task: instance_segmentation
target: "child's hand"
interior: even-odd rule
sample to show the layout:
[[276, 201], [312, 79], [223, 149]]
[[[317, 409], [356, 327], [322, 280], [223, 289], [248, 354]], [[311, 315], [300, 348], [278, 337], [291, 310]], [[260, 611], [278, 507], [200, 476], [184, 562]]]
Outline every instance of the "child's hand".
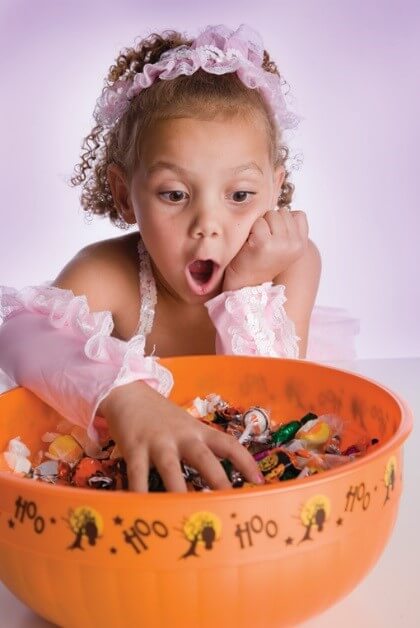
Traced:
[[276, 276], [285, 270], [304, 253], [308, 244], [308, 224], [305, 212], [299, 210], [290, 212], [285, 209], [267, 211], [262, 217], [258, 218], [252, 226], [246, 242], [227, 267], [225, 273], [222, 291], [235, 290], [247, 286], [255, 286], [268, 281], [272, 281]]
[[148, 475], [150, 466], [156, 467], [168, 491], [186, 492], [187, 488], [180, 464], [181, 459], [197, 470], [211, 489], [226, 489], [232, 486], [218, 458], [228, 458], [249, 482], [259, 483], [259, 470], [257, 464], [246, 449], [235, 437], [206, 425], [156, 391], [144, 382], [139, 381], [113, 389], [100, 406], [98, 412], [107, 419], [110, 435], [117, 444], [126, 463], [130, 490], [140, 492], [148, 492]]

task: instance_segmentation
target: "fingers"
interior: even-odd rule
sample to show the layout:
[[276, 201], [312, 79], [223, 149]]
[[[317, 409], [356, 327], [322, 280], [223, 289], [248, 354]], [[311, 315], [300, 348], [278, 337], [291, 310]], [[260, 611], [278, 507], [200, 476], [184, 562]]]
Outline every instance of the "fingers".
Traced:
[[196, 469], [210, 488], [223, 490], [232, 487], [228, 477], [218, 458], [228, 458], [248, 482], [259, 483], [259, 470], [257, 464], [245, 447], [239, 443], [235, 437], [218, 431], [210, 427], [206, 435], [207, 443], [199, 439], [184, 443], [185, 452], [178, 452], [178, 449], [167, 444], [163, 447], [155, 447], [155, 455], [151, 451], [150, 458], [146, 448], [137, 448], [126, 456], [128, 481], [130, 491], [142, 493], [148, 492], [148, 483], [150, 462], [155, 466], [161, 477], [166, 490], [170, 492], [187, 492], [186, 482], [182, 472], [180, 458], [185, 459], [189, 465]]
[[161, 477], [167, 491], [182, 492], [187, 492], [186, 483], [182, 471], [181, 465], [176, 447], [170, 447], [166, 445], [160, 448], [156, 448], [156, 453], [154, 457], [149, 456], [146, 448], [137, 448], [131, 452], [126, 456], [129, 490], [143, 493], [148, 492], [148, 484], [150, 465], [151, 462], [157, 469]]
[[178, 449], [173, 445], [166, 443], [156, 443], [154, 446], [155, 455], [151, 456], [152, 460], [160, 475], [167, 491], [172, 492], [187, 492], [187, 486], [182, 471]]
[[260, 217], [253, 223], [248, 237], [247, 242], [251, 247], [256, 246], [261, 243], [266, 241], [267, 239], [272, 233], [270, 226], [264, 217]]
[[[217, 489], [224, 489], [231, 488], [232, 486], [220, 462], [205, 443], [200, 440], [195, 440], [188, 444], [184, 457], [191, 466], [198, 471], [210, 488]], [[216, 431], [214, 428], [209, 429]]]
[[260, 483], [260, 472], [257, 463], [248, 451], [235, 437], [218, 431], [213, 428], [209, 428], [213, 430], [207, 436], [207, 441], [212, 450], [221, 458], [227, 458], [232, 462], [234, 466], [249, 482], [256, 483]]
[[276, 211], [272, 210], [267, 212], [264, 217], [270, 229], [272, 234], [282, 237], [288, 237], [294, 240], [299, 240], [304, 243], [307, 241], [309, 231], [309, 227], [306, 213], [300, 210], [289, 211], [282, 207], [280, 210]]
[[147, 449], [138, 447], [127, 455], [125, 457], [127, 465], [127, 472], [129, 488], [130, 491], [139, 492], [148, 492], [149, 459]]
[[267, 223], [269, 234], [278, 237], [282, 239], [297, 237], [298, 233], [297, 226], [290, 212], [284, 208], [277, 210], [269, 210], [264, 214], [263, 219]]
[[300, 210], [295, 210], [290, 212], [293, 216], [299, 232], [303, 240], [307, 240], [309, 232], [309, 226], [306, 213]]

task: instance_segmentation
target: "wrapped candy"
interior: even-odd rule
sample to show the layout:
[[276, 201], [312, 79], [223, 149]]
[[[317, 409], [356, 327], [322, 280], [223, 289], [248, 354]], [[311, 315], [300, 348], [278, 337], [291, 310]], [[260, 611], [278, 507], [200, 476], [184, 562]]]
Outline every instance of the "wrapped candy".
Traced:
[[[341, 446], [345, 423], [342, 417], [335, 414], [316, 415], [310, 411], [301, 418], [278, 423], [272, 420], [270, 410], [257, 405], [246, 408], [230, 404], [219, 395], [212, 393], [203, 398], [197, 397], [183, 406], [191, 415], [215, 429], [234, 435], [238, 440], [253, 456], [267, 485], [299, 478], [304, 478], [348, 463], [367, 452], [368, 447], [377, 443], [378, 439], [355, 442], [342, 451]], [[128, 490], [128, 484], [126, 464], [114, 441], [94, 442], [88, 437], [86, 430], [65, 420], [58, 425], [55, 432], [46, 432], [42, 439], [49, 447], [39, 454], [37, 464], [32, 465], [28, 448], [17, 438], [11, 440], [7, 451], [2, 454], [3, 461], [12, 471], [33, 479], [61, 485], [106, 490]], [[211, 490], [197, 470], [181, 459], [181, 469], [189, 491], [206, 491]], [[221, 458], [220, 462], [233, 488], [257, 486], [246, 481], [230, 460]], [[150, 492], [165, 492], [165, 487], [157, 469], [149, 469], [148, 486]]]
[[46, 454], [47, 457], [56, 460], [61, 460], [70, 463], [76, 463], [83, 457], [83, 449], [75, 439], [69, 434], [64, 434], [56, 437], [51, 443]]
[[28, 473], [31, 468], [31, 463], [29, 459], [30, 451], [21, 440], [19, 436], [9, 441], [9, 442], [7, 451], [3, 452], [3, 457], [5, 462], [15, 473], [24, 474]]
[[273, 443], [278, 444], [284, 443], [292, 439], [301, 428], [309, 421], [314, 418], [317, 419], [316, 415], [312, 413], [309, 413], [300, 420], [296, 420], [292, 421], [280, 426], [272, 436]]

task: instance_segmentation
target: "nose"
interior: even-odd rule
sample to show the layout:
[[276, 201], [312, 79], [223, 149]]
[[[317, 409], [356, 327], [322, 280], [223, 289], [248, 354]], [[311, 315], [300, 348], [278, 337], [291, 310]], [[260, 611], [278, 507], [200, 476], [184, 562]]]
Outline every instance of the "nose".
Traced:
[[221, 235], [222, 231], [220, 220], [220, 214], [214, 206], [211, 208], [202, 207], [195, 210], [190, 229], [190, 236], [195, 239], [202, 237], [215, 237]]

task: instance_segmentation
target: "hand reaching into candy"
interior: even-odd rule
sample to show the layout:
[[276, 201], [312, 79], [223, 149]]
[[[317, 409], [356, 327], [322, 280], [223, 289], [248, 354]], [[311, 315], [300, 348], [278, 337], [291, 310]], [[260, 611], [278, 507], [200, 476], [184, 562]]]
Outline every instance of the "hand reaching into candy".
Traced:
[[140, 492], [148, 492], [149, 467], [156, 467], [162, 479], [167, 491], [186, 492], [187, 488], [182, 472], [180, 460], [184, 460], [201, 474], [210, 488], [217, 489], [232, 488], [231, 484], [218, 458], [228, 458], [238, 470], [252, 483], [263, 483], [257, 464], [250, 453], [244, 448], [234, 436], [222, 432], [202, 423], [186, 411], [167, 399], [144, 382], [138, 381], [115, 388], [99, 406], [98, 413], [106, 418], [112, 439], [116, 442], [121, 453], [126, 462], [130, 490]]
[[283, 208], [278, 210], [269, 210], [261, 217], [256, 220], [252, 226], [246, 242], [227, 267], [225, 273], [222, 291], [235, 290], [247, 286], [255, 286], [274, 279], [279, 274], [285, 270], [305, 252], [308, 244], [308, 222], [305, 212], [298, 210], [290, 212]]

